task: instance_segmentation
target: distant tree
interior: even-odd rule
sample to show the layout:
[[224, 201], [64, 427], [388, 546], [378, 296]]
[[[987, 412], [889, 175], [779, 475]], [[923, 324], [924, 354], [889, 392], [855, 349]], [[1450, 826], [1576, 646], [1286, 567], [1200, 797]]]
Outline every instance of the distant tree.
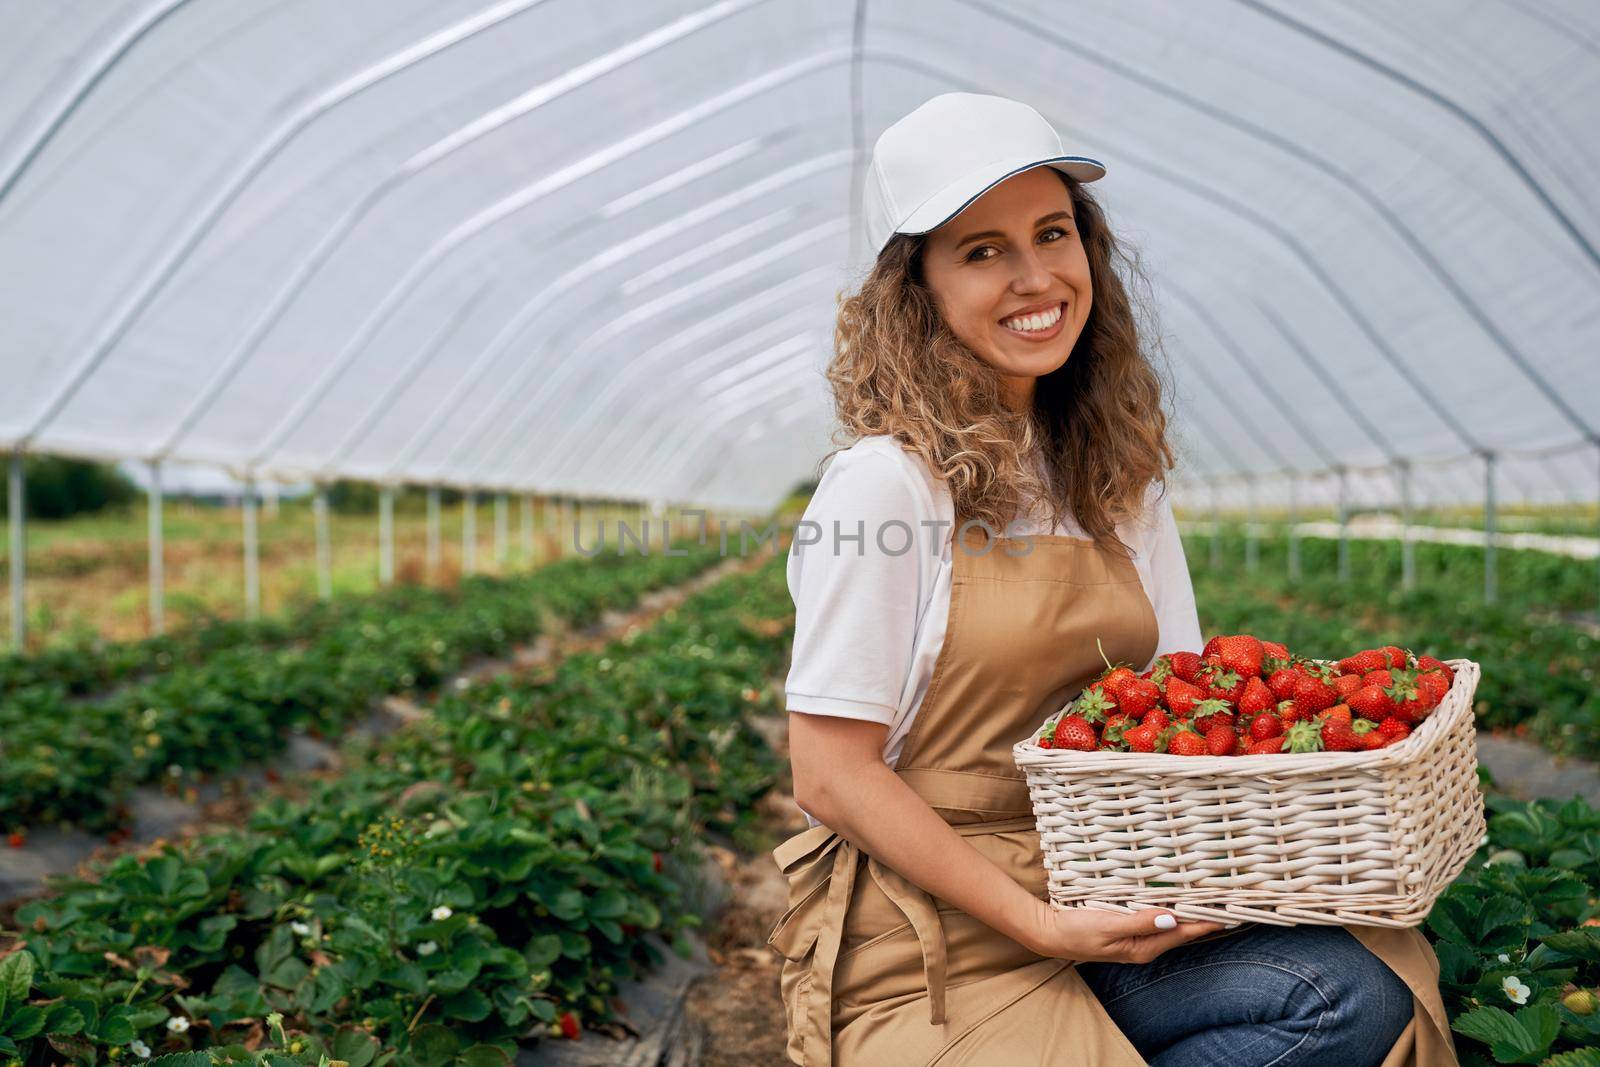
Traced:
[[[140, 493], [138, 486], [114, 465], [46, 455], [28, 455], [23, 462], [25, 516], [36, 519], [59, 519], [131, 503]], [[0, 490], [0, 516], [9, 517], [9, 490]], [[0, 469], [9, 469], [8, 457]]]

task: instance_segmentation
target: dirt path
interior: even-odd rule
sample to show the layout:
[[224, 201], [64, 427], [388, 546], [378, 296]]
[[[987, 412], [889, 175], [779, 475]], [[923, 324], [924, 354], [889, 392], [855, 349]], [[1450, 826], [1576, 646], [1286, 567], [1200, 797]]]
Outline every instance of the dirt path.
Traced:
[[759, 811], [767, 848], [752, 855], [741, 855], [725, 848], [712, 850], [729, 888], [728, 904], [706, 931], [708, 953], [717, 971], [697, 981], [690, 991], [687, 1011], [704, 1030], [705, 1042], [700, 1067], [743, 1067], [786, 1064], [786, 1020], [779, 992], [779, 956], [764, 943], [771, 927], [787, 906], [787, 887], [771, 857], [770, 848], [807, 825], [793, 801], [787, 768], [787, 718], [781, 715], [760, 720], [756, 723], [785, 761], [782, 781], [761, 800]]

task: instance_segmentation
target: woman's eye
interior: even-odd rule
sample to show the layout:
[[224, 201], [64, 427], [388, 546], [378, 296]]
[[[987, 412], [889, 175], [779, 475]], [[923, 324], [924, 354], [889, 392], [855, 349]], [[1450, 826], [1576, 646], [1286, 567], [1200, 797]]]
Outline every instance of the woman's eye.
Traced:
[[[971, 251], [967, 257], [967, 261], [972, 261], [981, 262], [986, 261], [993, 257], [985, 256], [979, 257], [978, 253], [986, 249], [992, 249], [993, 246], [985, 245], [976, 247]], [[1059, 227], [1048, 227], [1041, 235], [1053, 233], [1060, 234], [1063, 239], [1069, 232]]]

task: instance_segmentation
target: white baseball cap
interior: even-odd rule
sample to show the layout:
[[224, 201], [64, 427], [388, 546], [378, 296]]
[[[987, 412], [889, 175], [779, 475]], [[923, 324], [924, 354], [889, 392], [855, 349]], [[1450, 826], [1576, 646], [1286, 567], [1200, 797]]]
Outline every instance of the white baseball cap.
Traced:
[[1019, 101], [992, 95], [956, 92], [934, 96], [886, 129], [875, 142], [864, 184], [862, 212], [868, 256], [875, 258], [894, 233], [921, 234], [932, 230], [956, 216], [986, 191], [1014, 174], [1046, 164], [1084, 183], [1103, 177], [1106, 168], [1094, 158], [1065, 154], [1059, 134], [1037, 110]]

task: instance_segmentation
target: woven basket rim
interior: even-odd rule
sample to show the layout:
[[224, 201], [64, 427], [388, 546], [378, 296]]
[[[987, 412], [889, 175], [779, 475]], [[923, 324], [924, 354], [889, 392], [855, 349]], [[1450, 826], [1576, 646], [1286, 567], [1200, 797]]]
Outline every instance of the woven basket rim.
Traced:
[[[1027, 737], [1013, 746], [1013, 758], [1018, 768], [1062, 771], [1131, 770], [1136, 763], [1141, 771], [1153, 772], [1152, 761], [1159, 761], [1159, 771], [1187, 775], [1323, 775], [1333, 770], [1377, 770], [1421, 759], [1462, 717], [1472, 715], [1470, 700], [1451, 698], [1469, 687], [1463, 684], [1470, 678], [1474, 683], [1480, 674], [1479, 663], [1465, 659], [1441, 660], [1454, 670], [1453, 684], [1434, 712], [1402, 742], [1378, 749], [1365, 751], [1206, 756], [1172, 756], [1167, 753], [1126, 752], [1111, 750], [1086, 751], [1042, 748], [1035, 744], [1044, 724], [1059, 714], [1060, 709], [1046, 717]], [[1325, 664], [1338, 661], [1314, 660]]]

